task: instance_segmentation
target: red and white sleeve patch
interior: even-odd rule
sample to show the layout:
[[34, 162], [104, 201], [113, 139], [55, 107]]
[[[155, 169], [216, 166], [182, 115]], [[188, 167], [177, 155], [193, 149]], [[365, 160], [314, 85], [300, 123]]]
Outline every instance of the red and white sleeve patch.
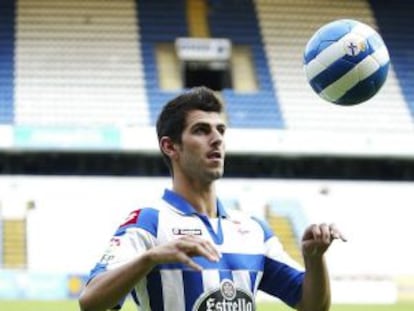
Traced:
[[129, 225], [136, 224], [140, 213], [141, 211], [139, 208], [138, 210], [132, 211], [124, 221], [121, 225], [120, 227], [128, 226]]

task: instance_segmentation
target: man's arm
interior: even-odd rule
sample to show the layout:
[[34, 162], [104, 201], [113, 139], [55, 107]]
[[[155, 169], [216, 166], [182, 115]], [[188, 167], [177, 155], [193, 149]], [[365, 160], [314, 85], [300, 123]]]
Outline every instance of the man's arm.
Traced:
[[220, 255], [211, 243], [206, 240], [191, 236], [187, 236], [151, 249], [127, 263], [115, 269], [106, 271], [92, 279], [85, 288], [79, 300], [81, 310], [86, 311], [103, 311], [115, 306], [133, 289], [136, 284], [150, 272], [152, 268], [158, 264], [172, 262], [180, 262], [187, 265], [196, 270], [201, 271], [201, 267], [190, 258], [194, 256], [203, 256], [212, 261], [218, 261]]
[[331, 294], [329, 276], [324, 256], [324, 254], [331, 244], [334, 239], [346, 240], [339, 230], [333, 225], [320, 224], [322, 225], [312, 225], [306, 229], [302, 239], [302, 249], [305, 267], [305, 275], [302, 287], [302, 296], [300, 301], [297, 306], [297, 309], [301, 311], [328, 311], [331, 303]]
[[86, 286], [79, 300], [79, 304], [82, 311], [91, 311], [106, 310], [115, 306], [119, 303], [121, 299], [127, 295], [139, 281], [149, 273], [153, 266], [152, 261], [148, 253], [148, 252], [115, 269], [106, 271], [93, 278]]

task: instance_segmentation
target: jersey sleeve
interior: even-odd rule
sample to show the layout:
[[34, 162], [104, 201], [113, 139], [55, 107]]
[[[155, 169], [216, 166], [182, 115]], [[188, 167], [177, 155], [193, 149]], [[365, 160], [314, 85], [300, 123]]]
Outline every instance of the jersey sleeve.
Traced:
[[293, 308], [300, 300], [302, 292], [302, 285], [304, 277], [304, 270], [302, 266], [291, 258], [291, 256], [284, 250], [283, 246], [265, 221], [257, 219], [256, 220], [262, 228], [264, 233], [265, 258], [264, 263], [263, 276], [259, 285], [259, 289], [280, 299]]
[[[152, 208], [145, 208], [131, 212], [124, 222], [115, 232], [113, 236], [110, 239], [107, 247], [103, 253], [100, 259], [91, 271], [87, 282], [105, 271], [114, 269], [123, 265], [147, 250], [155, 246], [158, 226], [158, 211]], [[120, 308], [123, 304], [123, 300], [118, 304], [120, 305], [114, 307], [115, 310]]]

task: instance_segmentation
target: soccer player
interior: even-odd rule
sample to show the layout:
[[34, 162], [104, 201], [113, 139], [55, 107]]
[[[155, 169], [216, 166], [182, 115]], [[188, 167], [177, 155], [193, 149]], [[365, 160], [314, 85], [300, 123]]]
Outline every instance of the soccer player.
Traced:
[[211, 310], [246, 311], [255, 310], [255, 294], [260, 290], [275, 296], [296, 309], [310, 311], [327, 311], [330, 306], [330, 286], [324, 255], [334, 239], [346, 240], [334, 225], [315, 224], [308, 227], [302, 236], [303, 268], [293, 261], [284, 251], [279, 241], [264, 221], [240, 213], [225, 211], [216, 194], [215, 181], [223, 176], [225, 153], [225, 137], [226, 127], [222, 102], [206, 87], [196, 87], [178, 96], [167, 103], [160, 114], [156, 125], [160, 149], [170, 169], [172, 180], [172, 189], [165, 190], [157, 204], [149, 207], [142, 207], [132, 212], [115, 233], [108, 248], [92, 271], [79, 301], [82, 310], [89, 311], [96, 310], [119, 309], [127, 295], [131, 295], [141, 310], [166, 311], [204, 311]]

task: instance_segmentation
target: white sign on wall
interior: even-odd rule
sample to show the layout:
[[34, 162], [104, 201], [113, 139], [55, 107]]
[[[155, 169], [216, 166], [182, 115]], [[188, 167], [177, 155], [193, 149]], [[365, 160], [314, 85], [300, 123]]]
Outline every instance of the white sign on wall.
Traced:
[[185, 61], [207, 61], [228, 60], [231, 55], [231, 44], [230, 40], [226, 39], [216, 38], [211, 39], [207, 38], [178, 38], [175, 43], [176, 47], [177, 54], [179, 59]]

